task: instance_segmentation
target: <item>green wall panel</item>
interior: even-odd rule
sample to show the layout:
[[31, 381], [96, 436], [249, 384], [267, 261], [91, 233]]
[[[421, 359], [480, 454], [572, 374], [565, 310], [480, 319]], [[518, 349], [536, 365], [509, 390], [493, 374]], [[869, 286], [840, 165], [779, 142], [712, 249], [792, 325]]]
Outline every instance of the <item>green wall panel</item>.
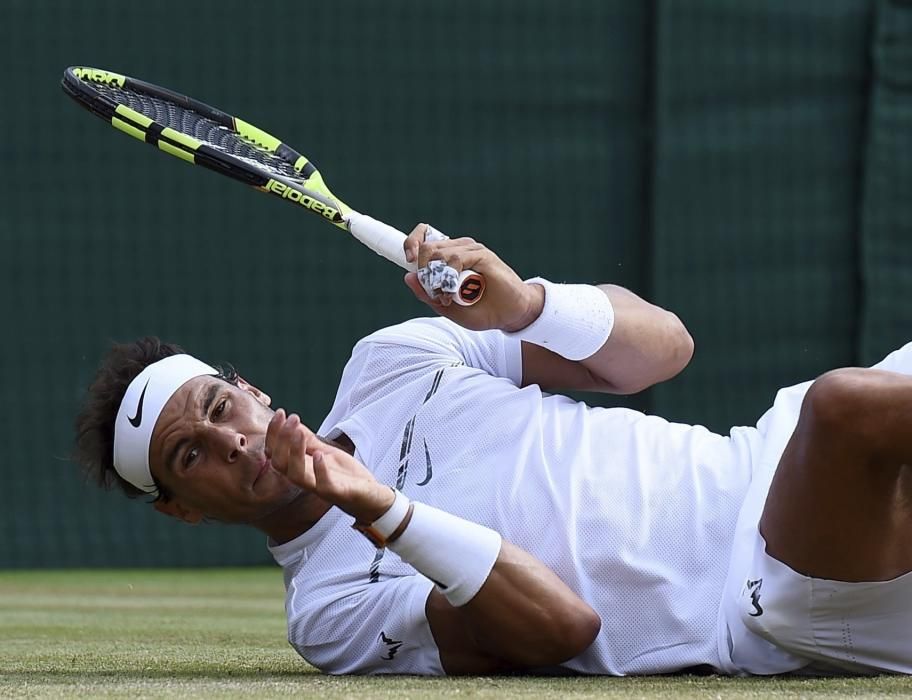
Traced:
[[153, 152], [78, 109], [58, 88], [64, 67], [79, 64], [108, 68], [193, 95], [269, 130], [310, 156], [342, 199], [403, 229], [425, 220], [454, 235], [470, 234], [486, 242], [524, 274], [639, 284], [645, 193], [643, 108], [646, 11], [639, 3], [525, 0], [253, 3], [243, 0], [147, 5], [95, 0], [77, 3], [5, 1], [0, 12], [1, 49], [17, 99], [5, 101], [0, 118], [8, 138], [2, 140], [1, 295], [7, 314], [0, 370], [8, 405], [0, 436], [8, 449], [0, 468], [0, 566], [201, 565], [267, 562], [263, 536], [235, 527], [188, 527], [169, 522], [146, 504], [99, 491], [67, 460], [75, 410], [108, 343], [155, 333], [211, 361], [229, 361], [282, 405], [316, 426], [331, 404], [340, 372], [354, 341], [378, 327], [428, 312], [403, 287], [401, 273], [320, 221], [222, 178]]
[[874, 361], [909, 337], [912, 248], [908, 152], [912, 143], [910, 4], [883, 0], [692, 0], [445, 1], [413, 0], [274, 3], [269, 22], [262, 6], [239, 0], [164, 3], [164, 11], [103, 0], [69, 3], [6, 0], [0, 10], [0, 40], [13, 96], [0, 109], [2, 174], [0, 293], [6, 313], [0, 372], [6, 403], [0, 434], [7, 452], [0, 466], [0, 566], [209, 565], [267, 563], [263, 536], [238, 527], [182, 526], [154, 513], [148, 504], [97, 490], [68, 459], [74, 413], [107, 345], [143, 334], [158, 334], [213, 362], [232, 361], [245, 377], [316, 426], [333, 400], [338, 375], [354, 341], [378, 327], [426, 313], [401, 283], [401, 273], [317, 219], [140, 146], [72, 105], [57, 87], [63, 68], [74, 63], [105, 67], [183, 91], [262, 126], [311, 157], [343, 200], [402, 229], [424, 220], [453, 235], [471, 235], [487, 243], [524, 276], [620, 283], [679, 313], [696, 338], [697, 357], [681, 377], [635, 398], [586, 397], [603, 405], [629, 405], [720, 430], [757, 419], [778, 388], [840, 365]]
[[859, 340], [862, 362], [871, 363], [912, 338], [912, 198], [912, 3], [878, 2], [877, 21], [873, 50], [873, 81], [866, 155], [861, 239], [863, 296], [862, 326]]
[[870, 3], [861, 0], [749, 1], [733, 3], [699, 0], [686, 3], [660, 2], [657, 41], [656, 131], [652, 276], [654, 299], [678, 312], [695, 336], [696, 356], [682, 377], [653, 391], [654, 411], [721, 430], [735, 424], [752, 424], [771, 403], [776, 388], [816, 376], [833, 367], [854, 363], [858, 304], [857, 271], [858, 202], [867, 98]]

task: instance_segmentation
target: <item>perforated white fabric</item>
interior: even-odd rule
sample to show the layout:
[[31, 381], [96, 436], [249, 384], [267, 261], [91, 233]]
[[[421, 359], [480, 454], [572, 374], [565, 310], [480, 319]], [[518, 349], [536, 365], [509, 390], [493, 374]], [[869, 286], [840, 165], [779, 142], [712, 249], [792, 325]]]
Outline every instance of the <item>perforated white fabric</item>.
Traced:
[[[734, 544], [719, 615], [719, 645], [723, 672], [740, 675], [785, 673], [801, 669], [801, 673], [831, 675], [835, 672], [866, 673], [912, 673], [909, 637], [910, 609], [909, 574], [889, 582], [858, 584], [806, 578], [769, 556], [758, 526], [780, 458], [796, 426], [802, 403], [811, 381], [779, 390], [772, 406], [757, 423], [763, 447], [754, 457], [753, 477], [740, 511], [734, 534]], [[912, 343], [908, 343], [872, 367], [912, 376]], [[743, 594], [748, 580], [763, 581], [765, 616], [761, 621], [750, 614], [755, 611], [749, 593], [745, 601]], [[768, 625], [780, 628], [775, 637], [763, 627]], [[773, 637], [781, 646], [773, 645]]]
[[[563, 665], [578, 672], [619, 674], [667, 672], [704, 664], [718, 667], [716, 620], [738, 510], [750, 478], [751, 454], [757, 438], [755, 429], [734, 429], [730, 438], [626, 409], [593, 408], [532, 386], [521, 388], [521, 342], [497, 332], [472, 333], [442, 319], [417, 319], [379, 332], [358, 343], [345, 370], [335, 403], [319, 432], [326, 436], [346, 433], [357, 446], [357, 455], [382, 482], [398, 488], [412, 498], [492, 528], [545, 563], [602, 616], [602, 632], [589, 650]], [[272, 550], [286, 574], [290, 641], [299, 652], [318, 667], [334, 673], [443, 673], [424, 614], [424, 602], [433, 584], [389, 552], [378, 552], [350, 527], [350, 518], [334, 509], [311, 532]]]

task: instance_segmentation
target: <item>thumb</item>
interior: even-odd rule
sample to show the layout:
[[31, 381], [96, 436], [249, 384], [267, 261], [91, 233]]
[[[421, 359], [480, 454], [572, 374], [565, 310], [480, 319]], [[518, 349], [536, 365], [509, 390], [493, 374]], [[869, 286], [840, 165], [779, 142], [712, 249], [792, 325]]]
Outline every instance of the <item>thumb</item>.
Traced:
[[416, 297], [421, 301], [429, 304], [433, 302], [424, 289], [419, 280], [416, 272], [407, 272], [403, 278], [405, 283]]
[[335, 454], [341, 451], [331, 446], [325, 445], [321, 445], [312, 456], [312, 461], [315, 479], [318, 486], [318, 490], [327, 491], [331, 491], [335, 488], [338, 477], [333, 474], [338, 475], [345, 463], [342, 456], [349, 457], [347, 453]]
[[314, 477], [315, 489], [319, 495], [323, 495], [323, 493], [328, 487], [331, 480], [331, 470], [327, 454], [321, 447], [312, 454], [312, 464]]

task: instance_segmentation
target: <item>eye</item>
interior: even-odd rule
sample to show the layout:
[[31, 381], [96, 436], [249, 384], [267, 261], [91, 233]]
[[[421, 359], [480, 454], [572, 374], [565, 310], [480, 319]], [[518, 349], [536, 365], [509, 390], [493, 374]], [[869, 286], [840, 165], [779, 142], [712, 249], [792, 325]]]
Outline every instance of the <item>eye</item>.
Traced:
[[192, 464], [197, 458], [199, 454], [199, 448], [192, 448], [187, 450], [184, 456], [184, 466], [187, 467], [191, 466]]
[[227, 408], [227, 399], [222, 399], [217, 405], [213, 413], [213, 418], [217, 418], [222, 416], [225, 412]]

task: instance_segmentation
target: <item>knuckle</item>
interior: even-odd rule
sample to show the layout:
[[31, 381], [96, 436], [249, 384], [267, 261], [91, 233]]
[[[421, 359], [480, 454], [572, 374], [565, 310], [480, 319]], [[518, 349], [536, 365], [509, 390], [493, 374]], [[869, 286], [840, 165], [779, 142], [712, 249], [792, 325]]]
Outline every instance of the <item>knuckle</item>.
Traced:
[[454, 251], [447, 251], [443, 259], [446, 264], [451, 267], [455, 267], [460, 264], [462, 257], [459, 251], [452, 250]]

